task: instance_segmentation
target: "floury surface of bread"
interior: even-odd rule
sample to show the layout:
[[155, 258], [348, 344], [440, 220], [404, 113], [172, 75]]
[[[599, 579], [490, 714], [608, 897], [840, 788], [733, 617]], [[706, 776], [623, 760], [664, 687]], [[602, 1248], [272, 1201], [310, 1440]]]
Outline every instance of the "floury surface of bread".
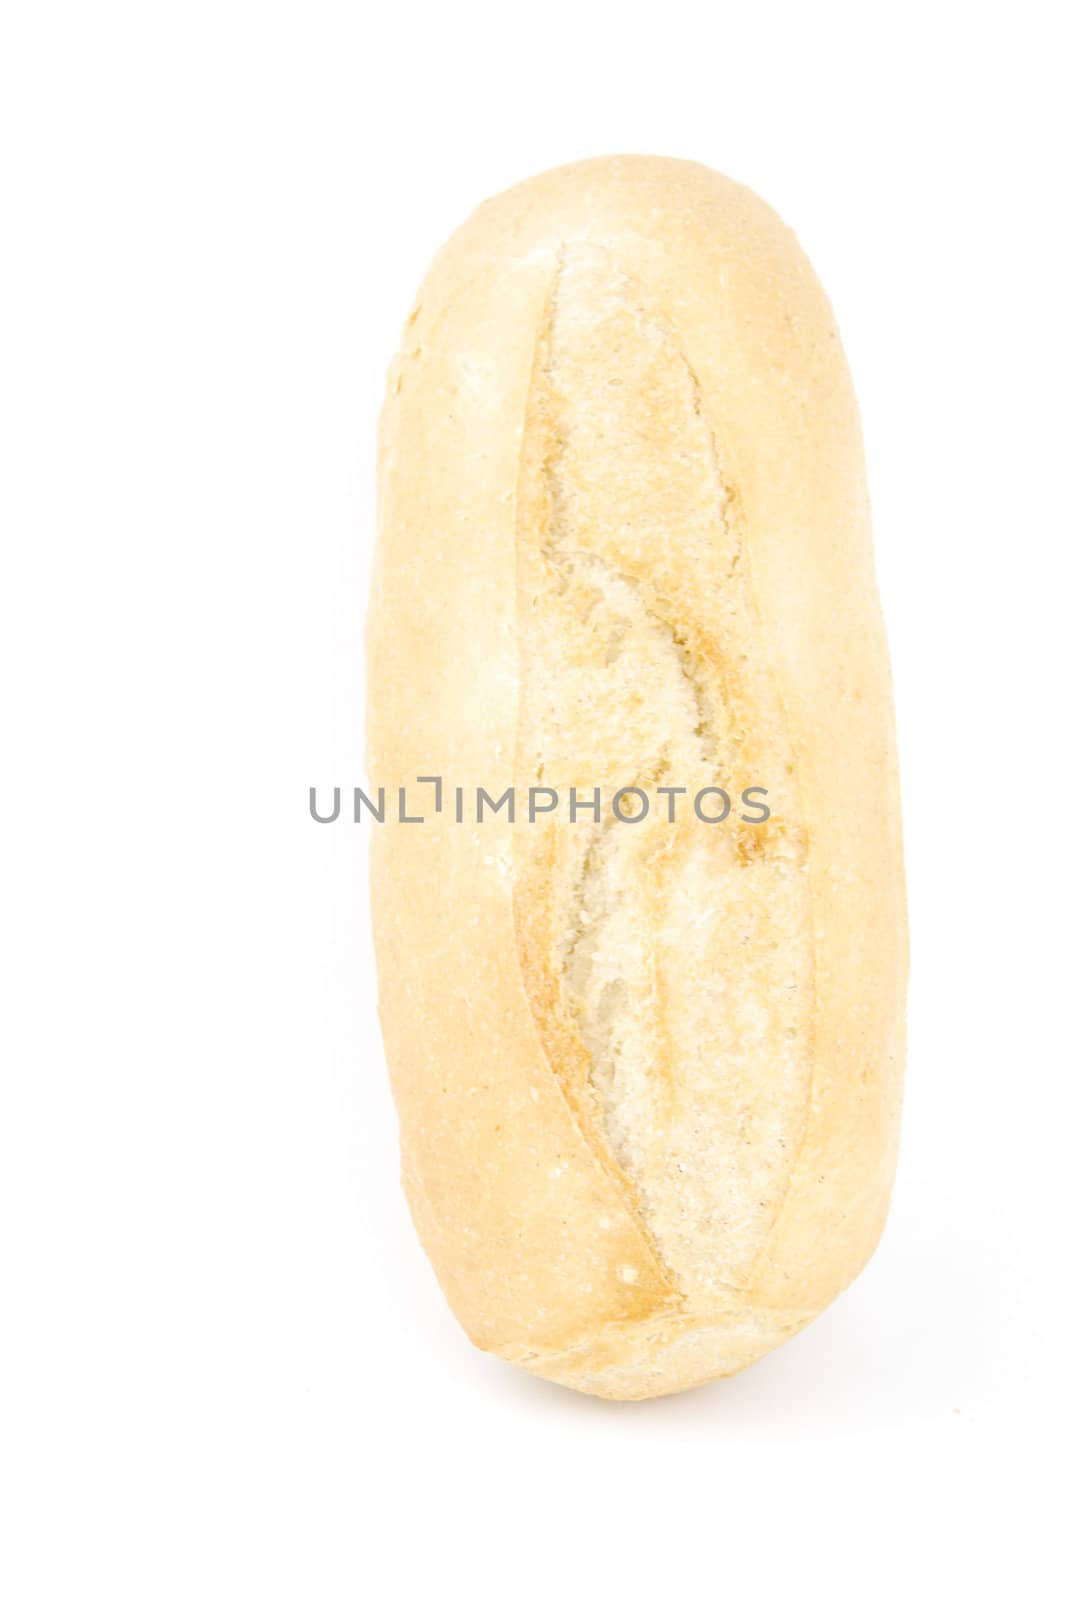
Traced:
[[[750, 192], [694, 163], [628, 156], [586, 162], [532, 179], [481, 207], [433, 263], [392, 373], [382, 421], [380, 529], [368, 625], [370, 782], [393, 790], [425, 774], [497, 796], [507, 789], [687, 791], [671, 822], [664, 802], [639, 821], [610, 811], [456, 822], [450, 804], [418, 826], [375, 826], [372, 885], [383, 1028], [400, 1122], [404, 1181], [417, 1228], [456, 1315], [476, 1343], [540, 1375], [610, 1399], [661, 1395], [735, 1372], [803, 1328], [863, 1267], [883, 1227], [895, 1161], [903, 1055], [906, 943], [891, 691], [872, 561], [861, 437], [850, 380], [829, 305], [790, 231]], [[702, 822], [687, 798], [708, 785], [767, 790], [768, 821]]]

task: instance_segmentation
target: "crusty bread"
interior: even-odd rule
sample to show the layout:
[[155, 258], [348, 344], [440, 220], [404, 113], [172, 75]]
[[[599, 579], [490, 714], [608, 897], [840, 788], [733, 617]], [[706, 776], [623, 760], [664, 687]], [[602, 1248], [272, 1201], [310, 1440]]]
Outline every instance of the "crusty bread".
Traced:
[[[383, 1027], [400, 1121], [404, 1181], [417, 1227], [452, 1307], [474, 1342], [536, 1373], [607, 1398], [661, 1395], [737, 1371], [805, 1326], [864, 1266], [883, 1226], [895, 1160], [903, 1052], [906, 939], [890, 682], [872, 562], [860, 431], [850, 380], [829, 305], [790, 231], [750, 192], [694, 163], [631, 156], [586, 162], [538, 177], [481, 206], [432, 264], [392, 373], [382, 422], [380, 528], [369, 623], [369, 777], [389, 792], [439, 774], [445, 802], [419, 825], [373, 824], [373, 899]], [[529, 823], [522, 799], [531, 785], [604, 797], [601, 818], [566, 805]], [[608, 805], [615, 790], [685, 789], [671, 823], [664, 798], [640, 821]], [[735, 801], [723, 823], [701, 821], [689, 797], [710, 784]], [[515, 785], [519, 810], [470, 816], [476, 785], [495, 797]], [[734, 803], [750, 785], [767, 791], [769, 819], [756, 824]], [[470, 797], [466, 822], [455, 821], [455, 786]]]

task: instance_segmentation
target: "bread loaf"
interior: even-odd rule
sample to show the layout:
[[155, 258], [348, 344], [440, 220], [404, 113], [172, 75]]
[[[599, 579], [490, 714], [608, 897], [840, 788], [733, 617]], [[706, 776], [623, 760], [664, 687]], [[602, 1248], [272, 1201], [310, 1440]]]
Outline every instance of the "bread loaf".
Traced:
[[804, 1328], [865, 1264], [883, 1227], [895, 1162], [903, 1053], [906, 941], [890, 677], [873, 569], [860, 423], [828, 301], [790, 231], [749, 191], [691, 162], [625, 156], [586, 162], [538, 177], [483, 205], [442, 250], [427, 276], [391, 374], [381, 428], [380, 523], [368, 627], [370, 780], [390, 798], [383, 823], [373, 822], [372, 888], [382, 1024], [400, 1123], [404, 1183], [418, 1231], [453, 1310], [475, 1343], [537, 1374], [603, 1397], [643, 1399], [733, 1373]]

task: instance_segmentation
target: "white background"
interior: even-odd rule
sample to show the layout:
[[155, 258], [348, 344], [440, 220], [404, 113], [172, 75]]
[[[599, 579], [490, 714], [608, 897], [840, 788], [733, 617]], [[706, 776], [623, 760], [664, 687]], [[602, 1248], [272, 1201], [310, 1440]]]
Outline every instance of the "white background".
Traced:
[[[38, 4], [6, 6], [0, 52], [3, 532], [5, 1045], [0, 1174], [4, 1596], [333, 1600], [362, 1595], [1065, 1596], [1068, 1145], [1066, 739], [1068, 476], [1065, 52], [1056, 4], [505, 5]], [[361, 779], [361, 634], [374, 514], [374, 426], [389, 357], [429, 256], [481, 198], [549, 165], [618, 150], [688, 155], [747, 181], [795, 226], [837, 309], [862, 404], [901, 733], [913, 941], [910, 1062], [901, 1170], [887, 1237], [862, 1279], [799, 1340], [730, 1382], [657, 1403], [615, 1408], [537, 1383], [473, 1351], [450, 1319], [405, 1215], [380, 1041], [365, 901], [364, 830], [310, 822], [307, 787]]]

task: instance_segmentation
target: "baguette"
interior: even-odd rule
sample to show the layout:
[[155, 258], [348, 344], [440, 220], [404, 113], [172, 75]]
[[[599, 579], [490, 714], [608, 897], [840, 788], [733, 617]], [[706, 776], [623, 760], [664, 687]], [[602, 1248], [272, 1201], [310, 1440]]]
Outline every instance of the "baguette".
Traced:
[[861, 1271], [883, 1228], [895, 1163], [904, 1047], [906, 931], [890, 677], [873, 568], [860, 422], [829, 303], [791, 233], [755, 195], [698, 164], [625, 156], [584, 162], [532, 179], [481, 206], [432, 263], [391, 372], [381, 426], [379, 527], [368, 628], [368, 767], [372, 785], [424, 801], [421, 824], [373, 823], [371, 878], [382, 1026], [400, 1124], [403, 1180], [417, 1229], [454, 1313], [477, 1345], [544, 1377], [602, 1397], [638, 1400], [731, 1375], [801, 1330]]

